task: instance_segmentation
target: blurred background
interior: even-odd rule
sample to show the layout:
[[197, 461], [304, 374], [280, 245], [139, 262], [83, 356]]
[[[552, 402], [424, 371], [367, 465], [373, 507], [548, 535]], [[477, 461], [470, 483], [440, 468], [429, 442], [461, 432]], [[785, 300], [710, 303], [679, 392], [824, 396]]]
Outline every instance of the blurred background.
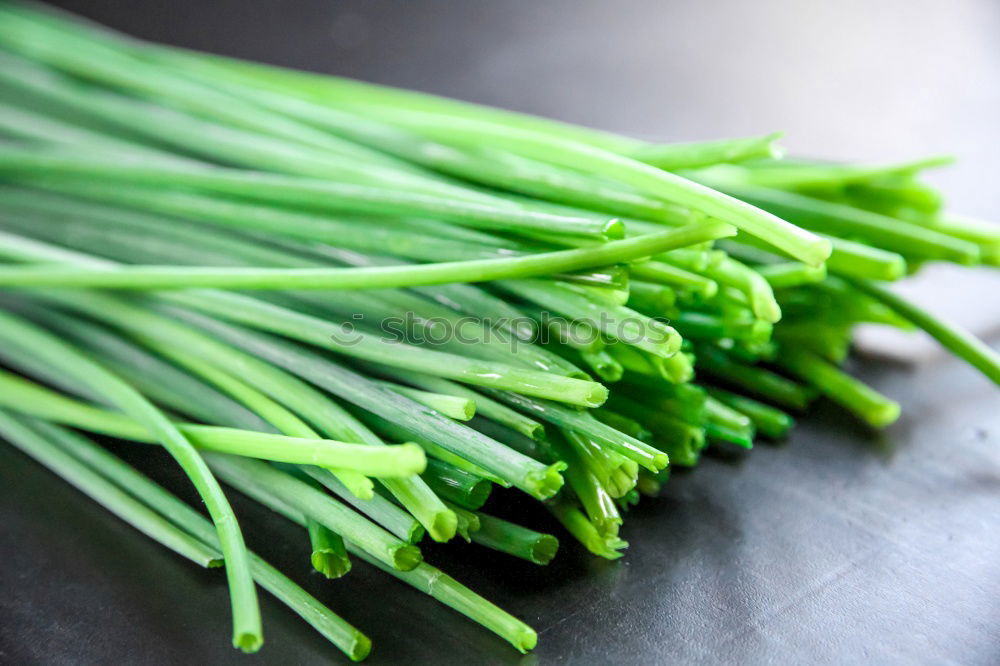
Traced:
[[[759, 447], [748, 458], [710, 458], [695, 472], [668, 484], [663, 500], [639, 506], [624, 535], [633, 545], [619, 564], [593, 560], [568, 545], [548, 570], [505, 561], [473, 548], [428, 549], [430, 559], [540, 630], [537, 655], [521, 658], [500, 641], [416, 593], [361, 568], [333, 586], [303, 575], [311, 592], [369, 632], [377, 640], [371, 663], [467, 660], [479, 663], [802, 663], [997, 663], [1000, 652], [1000, 475], [997, 471], [1000, 419], [995, 392], [969, 368], [949, 359], [912, 367], [865, 362], [861, 376], [904, 404], [904, 419], [878, 438], [831, 409], [819, 409], [784, 447]], [[256, 60], [422, 90], [664, 141], [710, 139], [783, 130], [790, 153], [879, 163], [947, 152], [960, 162], [931, 176], [958, 212], [1000, 220], [1000, 4], [994, 0], [864, 0], [514, 1], [501, 2], [276, 0], [72, 1], [53, 3], [136, 36]], [[329, 658], [334, 651], [283, 610], [267, 604], [268, 647], [249, 660], [226, 645], [225, 589], [219, 578], [181, 564], [4, 447], [0, 455], [0, 520], [7, 542], [0, 582], [0, 662], [129, 663], [304, 663]], [[984, 336], [997, 331], [1000, 300], [996, 272], [964, 277], [934, 271], [910, 289], [942, 313], [964, 321]], [[275, 530], [250, 541], [284, 569], [305, 572], [299, 532], [274, 520]], [[874, 338], [866, 344], [882, 353], [901, 352], [899, 338]], [[258, 522], [263, 510], [242, 502], [237, 512]], [[67, 529], [37, 530], [58, 515]]]

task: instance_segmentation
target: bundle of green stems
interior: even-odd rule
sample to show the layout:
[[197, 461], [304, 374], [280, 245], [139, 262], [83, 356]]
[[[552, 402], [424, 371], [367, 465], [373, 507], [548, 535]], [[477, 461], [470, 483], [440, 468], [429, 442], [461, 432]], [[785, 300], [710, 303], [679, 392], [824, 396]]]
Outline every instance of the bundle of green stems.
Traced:
[[[924, 331], [1000, 385], [1000, 359], [987, 345], [901, 298], [885, 286], [931, 262], [1000, 266], [1000, 229], [944, 212], [940, 195], [919, 178], [946, 159], [868, 166], [781, 158], [777, 134], [699, 143], [655, 144], [544, 119], [427, 95], [145, 43], [46, 9], [2, 3], [0, 21], [0, 436], [153, 539], [203, 567], [224, 566], [231, 595], [234, 646], [254, 652], [262, 643], [257, 584], [294, 610], [353, 660], [367, 656], [371, 640], [245, 547], [243, 533], [259, 527], [238, 523], [226, 494], [243, 493], [296, 525], [311, 546], [311, 567], [330, 579], [347, 576], [359, 559], [436, 598], [526, 652], [537, 644], [534, 630], [424, 560], [419, 542], [462, 539], [538, 565], [548, 565], [566, 539], [605, 559], [623, 556], [623, 517], [641, 496], [657, 497], [673, 466], [694, 467], [703, 451], [783, 438], [814, 399], [826, 398], [875, 429], [896, 421], [900, 406], [842, 370], [855, 327], [863, 322]], [[94, 435], [165, 448], [205, 503], [206, 517], [109, 452]], [[510, 493], [525, 493], [539, 501], [565, 530], [556, 536], [505, 519]]]

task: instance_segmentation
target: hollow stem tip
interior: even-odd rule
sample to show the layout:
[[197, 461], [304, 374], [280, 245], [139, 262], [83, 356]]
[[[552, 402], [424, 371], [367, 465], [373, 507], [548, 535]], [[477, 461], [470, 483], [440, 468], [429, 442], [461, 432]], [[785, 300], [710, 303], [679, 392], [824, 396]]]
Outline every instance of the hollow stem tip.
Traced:
[[541, 470], [532, 470], [526, 473], [522, 486], [530, 494], [537, 499], [546, 500], [556, 495], [565, 483], [561, 472], [567, 468], [567, 464], [561, 460]]

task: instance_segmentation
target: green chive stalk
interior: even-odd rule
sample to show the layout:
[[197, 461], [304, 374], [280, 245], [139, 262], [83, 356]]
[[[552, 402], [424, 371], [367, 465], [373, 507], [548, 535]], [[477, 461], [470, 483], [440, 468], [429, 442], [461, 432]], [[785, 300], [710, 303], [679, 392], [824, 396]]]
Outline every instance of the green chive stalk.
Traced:
[[59, 367], [66, 375], [98, 392], [136, 420], [162, 444], [180, 464], [204, 500], [215, 524], [226, 561], [233, 613], [233, 644], [245, 651], [257, 651], [262, 643], [261, 622], [256, 593], [249, 570], [248, 554], [236, 519], [223, 492], [202, 458], [183, 433], [158, 409], [138, 392], [115, 375], [88, 359], [77, 351], [41, 329], [6, 313], [0, 311], [0, 339], [10, 348], [19, 348], [53, 366]]
[[472, 533], [471, 538], [473, 542], [491, 549], [509, 554], [539, 565], [547, 565], [555, 556], [559, 547], [559, 540], [551, 535], [535, 531], [496, 517], [479, 512], [477, 513], [480, 523], [480, 528]]
[[[33, 425], [45, 437], [49, 444], [56, 445], [80, 463], [95, 471], [167, 519], [180, 530], [194, 537], [214, 552], [216, 560], [221, 560], [218, 537], [210, 521], [195, 510], [110, 453], [80, 435], [37, 420]], [[250, 569], [255, 580], [313, 627], [354, 661], [363, 660], [370, 650], [371, 642], [366, 636], [335, 614], [289, 579], [254, 553], [250, 551]], [[41, 447], [32, 447], [29, 455], [36, 456]]]
[[340, 578], [348, 573], [352, 567], [342, 537], [329, 529], [315, 519], [309, 518], [307, 522], [307, 529], [312, 551], [310, 561], [315, 570], [330, 579]]
[[126, 492], [77, 461], [51, 442], [44, 432], [37, 429], [38, 423], [27, 417], [0, 410], [0, 433], [8, 442], [47, 467], [120, 518], [146, 535], [200, 566], [208, 568], [222, 566], [223, 562], [215, 549], [209, 547], [190, 535], [178, 529], [166, 519]]

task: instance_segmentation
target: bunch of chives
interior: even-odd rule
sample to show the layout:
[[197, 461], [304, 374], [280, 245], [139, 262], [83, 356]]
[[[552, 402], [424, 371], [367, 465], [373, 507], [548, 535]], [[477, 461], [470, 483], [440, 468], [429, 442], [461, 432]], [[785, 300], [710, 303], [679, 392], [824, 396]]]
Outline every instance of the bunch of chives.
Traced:
[[[756, 438], [781, 439], [817, 396], [828, 398], [876, 429], [896, 421], [901, 407], [843, 371], [855, 325], [868, 322], [924, 330], [999, 385], [1000, 357], [984, 343], [909, 303], [884, 286], [931, 261], [1000, 266], [1000, 231], [994, 226], [944, 212], [940, 195], [920, 180], [921, 171], [947, 163], [943, 157], [888, 165], [833, 164], [783, 158], [775, 134], [710, 142], [661, 145], [437, 97], [147, 44], [53, 12], [4, 3], [0, 8], [0, 360], [0, 435], [147, 535], [204, 567], [226, 564], [236, 646], [251, 652], [263, 643], [254, 581], [280, 598], [353, 660], [366, 656], [370, 640], [245, 548], [237, 523], [219, 481], [290, 519], [310, 545], [312, 567], [329, 578], [346, 578], [361, 559], [442, 601], [526, 652], [537, 643], [533, 630], [426, 562], [418, 544], [424, 536], [443, 543], [456, 537], [541, 566], [553, 560], [560, 539], [491, 514], [510, 492], [523, 492], [545, 504], [570, 536], [597, 557], [622, 557], [626, 510], [642, 497], [658, 495], [673, 465], [695, 466], [706, 447], [751, 448]], [[166, 447], [204, 498], [216, 530], [198, 513], [74, 430]]]

